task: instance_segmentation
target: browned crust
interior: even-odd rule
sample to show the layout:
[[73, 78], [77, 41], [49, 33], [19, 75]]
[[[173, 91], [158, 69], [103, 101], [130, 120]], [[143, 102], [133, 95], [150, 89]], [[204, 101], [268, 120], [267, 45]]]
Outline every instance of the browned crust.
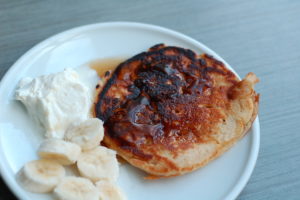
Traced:
[[[259, 95], [255, 95], [253, 98], [253, 100], [255, 103], [254, 109], [250, 121], [245, 125], [244, 130], [239, 136], [235, 138], [230, 141], [225, 143], [221, 146], [219, 148], [216, 152], [215, 154], [211, 155], [212, 156], [208, 159], [189, 168], [184, 169], [184, 171], [188, 171], [190, 172], [202, 167], [209, 163], [210, 161], [214, 160], [220, 156], [225, 152], [231, 148], [237, 142], [244, 137], [247, 132], [248, 132], [257, 116], [258, 112], [259, 100]], [[181, 175], [181, 173], [177, 173], [179, 174], [172, 175], [171, 177]]]
[[[167, 176], [161, 175], [161, 173], [165, 173], [162, 171], [157, 171], [156, 168], [152, 168], [144, 169], [146, 171], [151, 175], [145, 177], [145, 179], [150, 180], [158, 179], [163, 178], [168, 178], [181, 175], [185, 173], [186, 172], [191, 172], [200, 168], [206, 165], [213, 160], [214, 160], [220, 156], [225, 152], [231, 148], [237, 142], [244, 137], [247, 132], [248, 132], [257, 116], [258, 112], [259, 104], [259, 94], [256, 94], [253, 96], [254, 108], [250, 121], [245, 125], [244, 130], [239, 136], [235, 138], [230, 141], [225, 143], [217, 149], [218, 150], [207, 159], [201, 162], [189, 167], [183, 168], [181, 168], [179, 172]], [[137, 163], [133, 160], [129, 159], [128, 162], [134, 165], [140, 165], [140, 163]], [[173, 166], [172, 166], [170, 167], [174, 170], [178, 170], [179, 169]], [[160, 174], [160, 175], [152, 175], [154, 174]], [[169, 161], [166, 158], [165, 161]], [[165, 171], [168, 172], [169, 170]]]

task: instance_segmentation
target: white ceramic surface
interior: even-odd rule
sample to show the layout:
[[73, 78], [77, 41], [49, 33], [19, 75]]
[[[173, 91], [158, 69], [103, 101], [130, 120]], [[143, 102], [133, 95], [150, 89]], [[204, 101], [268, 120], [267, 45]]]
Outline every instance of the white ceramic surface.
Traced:
[[[24, 54], [10, 69], [2, 80], [0, 86], [0, 170], [2, 177], [19, 199], [26, 200], [41, 200], [52, 199], [51, 195], [32, 194], [23, 190], [17, 183], [15, 179], [15, 174], [26, 162], [37, 158], [36, 150], [42, 138], [42, 130], [28, 116], [24, 107], [18, 102], [14, 100], [14, 94], [17, 83], [24, 76], [36, 76], [60, 71], [67, 67], [75, 67], [96, 59], [112, 57], [129, 57], [147, 49], [157, 43], [164, 43], [168, 45], [175, 45], [191, 49], [199, 53], [206, 52], [221, 60], [231, 69], [229, 65], [213, 51], [197, 41], [179, 33], [160, 27], [145, 24], [122, 22], [114, 22], [89, 25], [72, 29], [54, 36], [40, 43]], [[194, 172], [180, 177], [150, 181], [143, 179], [144, 173], [128, 165], [122, 165], [119, 183], [127, 195], [129, 200], [152, 200], [156, 199], [175, 200], [189, 199], [229, 200], [235, 199], [247, 182], [253, 170], [258, 155], [260, 134], [259, 129], [259, 122], [257, 118], [248, 134], [231, 149], [222, 156], [205, 167]]]

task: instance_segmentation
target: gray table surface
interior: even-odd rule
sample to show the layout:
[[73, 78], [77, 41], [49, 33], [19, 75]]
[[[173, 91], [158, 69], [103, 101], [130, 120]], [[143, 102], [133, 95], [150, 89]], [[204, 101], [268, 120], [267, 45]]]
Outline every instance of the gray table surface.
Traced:
[[[187, 1], [180, 0], [174, 1], [169, 0], [161, 1], [157, 0], [141, 1], [136, 0], [124, 1], [103, 1], [91, 0], [83, 1], [79, 0], [73, 1], [62, 0], [42, 1], [0, 0], [0, 78], [21, 55], [34, 45], [52, 35], [73, 27], [93, 23], [112, 21], [133, 21], [153, 24], [170, 28], [188, 35], [202, 42], [220, 54], [242, 76], [251, 71], [256, 73], [261, 81], [257, 86], [257, 90], [261, 95], [260, 109], [259, 113], [261, 125], [261, 146], [258, 161], [253, 173], [247, 185], [238, 198], [240, 200], [265, 200], [300, 199], [300, 1], [294, 0], [272, 1], [266, 1], [255, 0], [251, 1], [231, 0], [201, 1], [197, 0]], [[0, 178], [0, 199], [16, 199]]]

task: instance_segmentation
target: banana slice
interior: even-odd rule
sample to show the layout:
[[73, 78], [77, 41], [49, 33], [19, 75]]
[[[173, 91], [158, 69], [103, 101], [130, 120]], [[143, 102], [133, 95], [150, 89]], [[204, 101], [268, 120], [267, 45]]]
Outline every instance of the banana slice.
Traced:
[[91, 118], [84, 121], [77, 125], [71, 125], [67, 130], [65, 136], [65, 140], [70, 141], [77, 144], [81, 146], [82, 150], [90, 150], [98, 146], [102, 140], [104, 135], [103, 122], [97, 118]]
[[65, 177], [57, 186], [54, 190], [54, 194], [58, 200], [99, 200], [100, 196], [100, 193], [91, 181], [87, 179], [79, 177]]
[[58, 139], [51, 138], [53, 139], [47, 139], [43, 141], [38, 150], [38, 153], [41, 158], [54, 160], [63, 165], [69, 165], [74, 164], [77, 160], [81, 152], [81, 148], [79, 145], [69, 142]]
[[100, 191], [100, 200], [125, 200], [127, 199], [124, 194], [119, 187], [115, 184], [109, 181], [102, 181], [104, 180], [97, 182], [96, 185], [97, 189]]
[[54, 188], [65, 175], [65, 170], [62, 165], [54, 161], [49, 160], [45, 160], [41, 159], [43, 160], [37, 160], [26, 163], [22, 169], [17, 173], [17, 177], [16, 177], [21, 186], [25, 189], [31, 192], [40, 193], [46, 193], [52, 191]]
[[116, 181], [118, 177], [119, 173], [119, 167], [118, 162], [116, 158], [116, 152], [107, 148], [102, 146], [99, 146], [94, 149], [86, 152], [83, 152], [80, 156], [77, 161], [77, 166], [81, 176], [88, 178], [94, 182], [98, 181], [102, 179]]

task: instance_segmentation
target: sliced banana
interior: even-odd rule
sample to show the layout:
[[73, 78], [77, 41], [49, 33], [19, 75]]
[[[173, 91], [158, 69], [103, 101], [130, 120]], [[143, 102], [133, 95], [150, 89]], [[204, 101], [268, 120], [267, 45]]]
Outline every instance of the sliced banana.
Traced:
[[82, 150], [90, 150], [98, 146], [102, 140], [104, 135], [103, 122], [97, 118], [91, 118], [84, 121], [77, 125], [71, 125], [67, 130], [65, 134], [65, 140], [70, 141], [77, 144], [81, 146]]
[[22, 169], [17, 173], [17, 179], [21, 186], [25, 189], [31, 192], [40, 193], [46, 193], [52, 191], [54, 188], [65, 175], [65, 170], [62, 165], [54, 161], [49, 160], [45, 160], [41, 159], [43, 160], [37, 160], [26, 163]]
[[69, 165], [74, 164], [77, 160], [81, 152], [81, 147], [77, 144], [57, 139], [51, 138], [53, 139], [47, 139], [42, 142], [38, 150], [38, 153], [41, 158], [54, 160], [58, 162], [63, 165]]
[[97, 182], [96, 185], [97, 189], [100, 191], [100, 200], [125, 200], [127, 199], [124, 194], [119, 187], [115, 184], [109, 181], [102, 181], [104, 180]]
[[65, 177], [57, 186], [54, 190], [54, 194], [58, 200], [99, 200], [100, 198], [100, 193], [91, 181], [85, 178], [77, 177]]
[[88, 178], [93, 181], [95, 182], [101, 180], [107, 180], [116, 181], [118, 177], [119, 173], [119, 167], [118, 162], [116, 158], [116, 152], [107, 148], [102, 146], [99, 146], [94, 149], [86, 152], [82, 153], [77, 161], [77, 166], [81, 176]]

